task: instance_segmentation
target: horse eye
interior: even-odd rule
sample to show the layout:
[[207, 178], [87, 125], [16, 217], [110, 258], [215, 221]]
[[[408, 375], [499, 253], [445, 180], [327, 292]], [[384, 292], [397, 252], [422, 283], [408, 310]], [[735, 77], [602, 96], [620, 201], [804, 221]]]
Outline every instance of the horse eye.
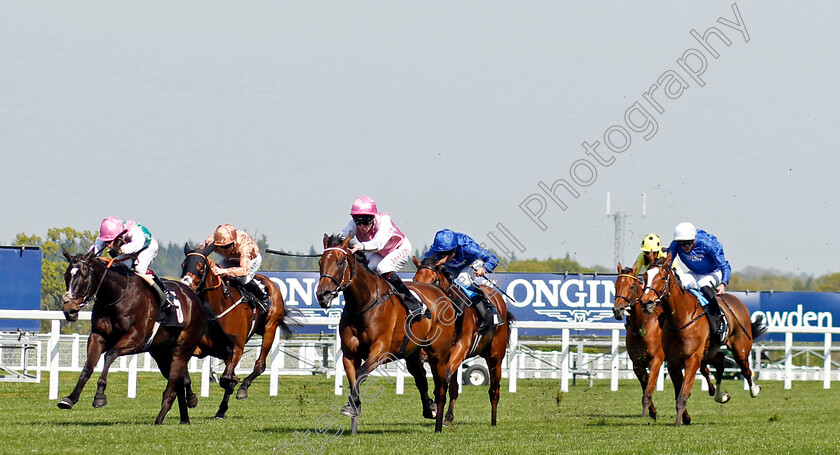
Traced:
[[340, 259], [342, 260], [337, 261], [338, 265], [343, 266], [345, 264], [345, 260], [344, 259]]

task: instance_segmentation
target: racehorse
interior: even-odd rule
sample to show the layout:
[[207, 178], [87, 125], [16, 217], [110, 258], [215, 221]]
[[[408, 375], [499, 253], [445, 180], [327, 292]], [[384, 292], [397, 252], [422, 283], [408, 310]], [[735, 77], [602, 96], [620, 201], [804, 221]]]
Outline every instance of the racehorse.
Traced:
[[[363, 254], [348, 252], [349, 238], [324, 235], [323, 241], [325, 249], [319, 262], [320, 274], [317, 290], [317, 297], [322, 308], [329, 308], [339, 292], [344, 292], [345, 304], [339, 326], [344, 366], [350, 385], [348, 402], [340, 412], [352, 418], [352, 433], [356, 432], [361, 407], [360, 386], [379, 365], [401, 358], [405, 359], [408, 371], [413, 376], [421, 398], [424, 417], [436, 419], [435, 432], [441, 432], [443, 424], [443, 410], [447, 387], [455, 371], [449, 369], [449, 358], [455, 336], [455, 311], [450, 300], [439, 287], [428, 284], [411, 282], [407, 284], [432, 311], [432, 319], [418, 319], [414, 322], [406, 321], [406, 311], [394, 289], [380, 276], [368, 268]], [[423, 356], [424, 352], [429, 362], [434, 382], [435, 403], [429, 397]]]
[[[709, 394], [714, 396], [717, 402], [726, 403], [730, 397], [723, 393], [720, 386], [724, 368], [724, 352], [718, 349], [722, 346], [711, 340], [709, 324], [703, 307], [695, 296], [682, 288], [677, 275], [671, 268], [673, 256], [669, 256], [654, 263], [647, 272], [641, 302], [646, 313], [650, 314], [658, 303], [662, 308], [662, 344], [675, 390], [677, 416], [675, 424], [678, 428], [682, 422], [687, 425], [692, 422], [685, 406], [699, 368], [708, 373], [707, 364], [716, 367], [716, 385], [709, 384]], [[724, 340], [743, 377], [747, 380], [751, 397], [755, 398], [762, 388], [753, 382], [749, 361], [753, 340], [763, 335], [768, 330], [761, 317], [750, 324], [750, 315], [745, 305], [736, 297], [730, 294], [718, 296], [721, 308], [730, 322], [728, 332]]]
[[[509, 338], [509, 326], [514, 316], [507, 311], [505, 301], [497, 291], [482, 285], [483, 291], [493, 303], [504, 324], [485, 331], [480, 335], [477, 330], [480, 321], [476, 311], [468, 298], [442, 267], [446, 257], [437, 261], [430, 256], [420, 263], [416, 258], [412, 258], [417, 269], [413, 282], [429, 283], [439, 286], [453, 302], [465, 304], [460, 311], [461, 324], [457, 326], [455, 342], [450, 355], [448, 369], [456, 373], [464, 360], [479, 355], [486, 360], [490, 375], [489, 397], [491, 405], [491, 425], [496, 427], [502, 365], [507, 349]], [[454, 419], [454, 405], [459, 393], [457, 381], [453, 380], [449, 385], [450, 402], [443, 425], [450, 425]]]
[[207, 257], [213, 250], [212, 244], [200, 250], [193, 250], [185, 243], [185, 259], [182, 264], [181, 282], [198, 294], [215, 314], [214, 318], [221, 326], [222, 330], [232, 338], [234, 345], [231, 355], [226, 352], [199, 347], [194, 355], [204, 358], [207, 354], [225, 361], [225, 369], [219, 381], [220, 386], [226, 391], [215, 418], [224, 418], [228, 405], [229, 397], [233, 392], [239, 379], [234, 375], [234, 370], [243, 355], [245, 343], [256, 333], [262, 336], [261, 349], [253, 370], [242, 382], [236, 395], [236, 399], [245, 399], [248, 395], [248, 389], [255, 378], [265, 372], [267, 355], [273, 343], [278, 326], [288, 339], [292, 332], [284, 320], [286, 313], [283, 296], [277, 285], [263, 275], [256, 275], [255, 279], [260, 279], [266, 287], [271, 304], [266, 314], [260, 314], [243, 300], [247, 298], [234, 286], [228, 287], [220, 277], [210, 272], [213, 265]]
[[196, 295], [184, 284], [169, 281], [168, 286], [180, 303], [184, 324], [184, 328], [162, 328], [158, 322], [158, 298], [145, 281], [122, 264], [95, 257], [94, 252], [72, 256], [62, 250], [69, 263], [64, 275], [66, 291], [62, 298], [62, 309], [67, 321], [73, 322], [78, 319], [79, 310], [93, 300], [91, 332], [88, 339], [87, 359], [74, 390], [57, 404], [59, 408], [70, 409], [76, 404], [102, 353], [105, 352], [105, 359], [93, 403], [94, 408], [107, 405], [105, 391], [109, 367], [118, 356], [149, 352], [168, 382], [163, 394], [161, 410], [154, 424], [161, 424], [177, 396], [182, 424], [189, 424], [188, 408], [197, 405], [196, 396], [187, 397], [185, 391], [185, 376], [187, 363], [200, 342], [219, 345], [219, 349], [229, 346], [226, 336], [220, 331], [214, 331], [215, 324], [208, 324], [208, 313]]
[[637, 268], [623, 268], [619, 262], [618, 267], [618, 275], [615, 285], [614, 316], [618, 321], [627, 316], [626, 335], [626, 350], [633, 364], [633, 370], [639, 381], [643, 391], [642, 404], [642, 417], [649, 416], [656, 420], [657, 412], [652, 399], [659, 372], [664, 360], [664, 356], [661, 337], [662, 333], [658, 318], [662, 311], [662, 307], [656, 306], [651, 314], [646, 314], [639, 303], [642, 292], [642, 281], [637, 275]]

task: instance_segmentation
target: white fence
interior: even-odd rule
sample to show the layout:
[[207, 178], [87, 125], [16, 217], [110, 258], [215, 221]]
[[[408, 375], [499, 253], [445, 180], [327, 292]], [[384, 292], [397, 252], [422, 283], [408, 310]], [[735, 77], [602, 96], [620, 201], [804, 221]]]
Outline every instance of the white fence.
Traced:
[[[509, 378], [509, 392], [516, 393], [518, 378], [529, 377], [559, 378], [562, 392], [569, 391], [569, 381], [581, 375], [592, 378], [610, 378], [611, 390], [617, 391], [619, 378], [634, 378], [620, 335], [624, 327], [622, 323], [581, 323], [516, 321], [512, 327], [510, 344], [502, 376]], [[840, 371], [831, 369], [832, 334], [840, 334], [840, 328], [790, 327], [772, 327], [769, 332], [785, 333], [784, 358], [783, 368], [766, 371], [759, 368], [760, 352], [754, 351], [753, 370], [761, 372], [761, 380], [783, 380], [786, 389], [791, 389], [793, 380], [822, 380], [824, 389], [830, 388], [831, 380], [840, 380]], [[326, 340], [284, 340], [278, 335], [269, 355], [270, 396], [277, 396], [280, 375], [323, 373], [334, 378], [336, 395], [342, 394], [344, 373], [336, 330]], [[79, 372], [84, 362], [79, 356], [87, 337], [78, 335], [60, 335], [60, 321], [65, 319], [61, 311], [0, 310], [0, 319], [51, 320], [50, 334], [42, 334], [47, 345], [46, 363], [41, 365], [40, 354], [37, 364], [33, 367], [40, 380], [40, 371], [50, 372], [49, 399], [54, 400], [59, 398], [59, 373]], [[823, 367], [818, 370], [793, 366], [794, 334], [824, 334]], [[128, 371], [128, 397], [136, 397], [137, 371], [158, 371], [148, 353], [119, 358], [110, 371]], [[528, 342], [520, 341], [519, 329], [556, 329], [560, 335], [561, 351], [549, 352], [527, 350]], [[579, 342], [577, 352], [573, 352], [572, 333], [580, 330], [603, 331], [609, 341], [605, 343], [609, 348], [609, 354], [584, 354]], [[201, 360], [193, 358], [189, 366], [190, 373], [201, 373], [200, 395], [209, 396], [211, 376], [222, 369], [220, 360], [208, 358]], [[405, 369], [398, 364], [380, 368], [383, 374], [393, 374], [396, 379], [396, 394], [404, 393]], [[337, 325], [338, 319], [317, 317], [305, 320], [303, 325]], [[247, 374], [251, 370], [245, 357], [237, 369], [237, 374]], [[254, 356], [260, 340], [251, 340], [249, 352]], [[664, 389], [664, 367], [660, 372], [657, 390]], [[79, 320], [90, 320], [90, 312], [80, 312]], [[101, 371], [101, 358], [96, 370]], [[704, 380], [700, 387], [707, 388]]]

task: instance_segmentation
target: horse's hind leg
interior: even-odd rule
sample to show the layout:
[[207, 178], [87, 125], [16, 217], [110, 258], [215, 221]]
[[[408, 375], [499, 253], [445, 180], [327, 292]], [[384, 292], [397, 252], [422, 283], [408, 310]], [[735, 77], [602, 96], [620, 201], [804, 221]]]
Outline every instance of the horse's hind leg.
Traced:
[[[459, 386], [458, 381], [456, 377], [451, 377], [449, 384], [449, 405], [445, 417], [443, 424], [447, 426], [451, 425], [454, 420], [454, 405], [458, 397], [459, 393]], [[457, 375], [457, 368], [456, 370], [455, 370]]]
[[491, 405], [491, 426], [495, 427], [497, 423], [497, 408], [500, 395], [500, 383], [502, 371], [501, 364], [501, 357], [488, 356], [485, 359], [488, 365], [490, 376], [490, 386], [488, 392]]
[[[680, 397], [683, 389], [684, 379], [682, 369], [673, 365], [669, 364], [668, 369], [674, 386], [676, 406], [677, 415], [676, 419], [675, 426], [679, 427], [683, 423], [690, 423], [690, 417], [685, 406], [685, 400], [682, 401], [682, 407]], [[688, 422], [684, 422], [687, 418]]]
[[[709, 393], [713, 395], [716, 402], [721, 403], [727, 403], [731, 398], [728, 393], [723, 393], [721, 385], [725, 368], [725, 356], [724, 352], [718, 352], [711, 363], [709, 364], [715, 367], [715, 376], [716, 388], [713, 388], [710, 383]], [[708, 381], [708, 367], [705, 367], [707, 371], [706, 377]]]
[[[749, 361], [752, 345], [751, 341], [747, 339], [743, 341], [739, 339], [740, 340], [731, 340], [733, 346], [729, 349], [737, 365], [740, 367], [742, 376], [746, 379], [749, 387], [751, 397], [754, 398], [758, 396], [761, 390], [761, 386], [753, 382], [753, 373], [750, 367]], [[742, 347], [739, 350], [738, 346]]]
[[93, 333], [89, 336], [87, 350], [87, 359], [74, 389], [71, 394], [58, 402], [57, 406], [62, 409], [71, 409], [77, 403], [83, 389], [90, 377], [99, 359], [104, 348], [104, 339], [98, 334]]
[[421, 350], [418, 349], [405, 359], [407, 369], [414, 378], [416, 386], [420, 395], [421, 400], [423, 407], [423, 417], [429, 419], [435, 419], [437, 414], [437, 409], [435, 404], [428, 394], [428, 384], [421, 354]]
[[254, 380], [262, 374], [266, 368], [266, 362], [268, 354], [271, 348], [276, 335], [277, 321], [270, 321], [266, 323], [259, 355], [255, 363], [253, 371], [243, 380], [236, 394], [236, 398], [240, 400], [248, 398], [248, 389]]
[[193, 391], [191, 387], [191, 379], [188, 371], [185, 371], [184, 382], [186, 397], [187, 404], [189, 408], [195, 408], [198, 403], [198, 397]]

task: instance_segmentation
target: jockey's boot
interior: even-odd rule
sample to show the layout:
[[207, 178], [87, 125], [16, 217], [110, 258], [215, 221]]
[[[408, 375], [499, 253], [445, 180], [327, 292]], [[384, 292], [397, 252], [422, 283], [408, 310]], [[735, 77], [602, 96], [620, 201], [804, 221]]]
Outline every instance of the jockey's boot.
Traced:
[[262, 314], [266, 313], [270, 305], [270, 301], [267, 293], [262, 284], [258, 279], [254, 278], [242, 286], [255, 297], [257, 301], [253, 303], [259, 311]]
[[494, 326], [494, 315], [498, 317], [492, 305], [489, 301], [484, 293], [476, 286], [472, 286], [468, 289], [475, 293], [471, 298], [479, 320], [479, 325], [476, 332], [480, 333]]
[[[427, 306], [415, 299], [406, 285], [398, 275], [394, 272], [389, 272], [382, 275], [388, 283], [392, 285], [395, 289], [402, 297], [402, 301], [408, 313], [408, 319], [414, 322], [420, 319], [427, 318], [431, 319], [431, 313]], [[417, 318], [418, 314], [421, 318]]]
[[170, 293], [165, 286], [163, 282], [156, 274], [152, 273], [153, 280], [154, 284], [153, 288], [158, 295], [160, 304], [162, 309], [167, 309], [173, 304], [170, 300]]
[[725, 319], [716, 297], [716, 291], [710, 286], [705, 286], [701, 288], [701, 292], [708, 301], [709, 303], [706, 309], [708, 319], [712, 334], [712, 339], [722, 343], [727, 333], [727, 329]]

